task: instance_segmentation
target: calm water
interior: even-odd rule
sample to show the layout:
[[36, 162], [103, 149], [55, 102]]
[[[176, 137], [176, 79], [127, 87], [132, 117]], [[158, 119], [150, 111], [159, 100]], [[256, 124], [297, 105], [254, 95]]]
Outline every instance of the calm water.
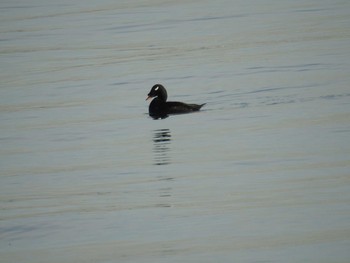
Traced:
[[[1, 262], [237, 262], [349, 262], [350, 228], [350, 2], [345, 0], [261, 1], [159, 1], [42, 1], [6, 0], [0, 2], [0, 126], [0, 250]], [[167, 86], [170, 100], [207, 104], [200, 113], [172, 116], [163, 120], [152, 120], [148, 115], [147, 93], [155, 82]]]

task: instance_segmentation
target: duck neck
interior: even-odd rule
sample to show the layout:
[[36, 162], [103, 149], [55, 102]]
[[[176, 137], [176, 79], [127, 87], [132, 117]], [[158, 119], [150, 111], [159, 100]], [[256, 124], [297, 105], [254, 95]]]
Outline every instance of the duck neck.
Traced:
[[163, 89], [163, 91], [162, 89], [158, 96], [158, 99], [164, 102], [168, 101], [167, 100], [167, 94], [166, 90]]

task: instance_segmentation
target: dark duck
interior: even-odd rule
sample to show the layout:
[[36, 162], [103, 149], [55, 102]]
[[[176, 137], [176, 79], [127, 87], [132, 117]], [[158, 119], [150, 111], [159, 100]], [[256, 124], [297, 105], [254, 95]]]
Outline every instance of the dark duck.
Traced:
[[188, 104], [181, 102], [171, 101], [167, 101], [167, 92], [165, 88], [160, 84], [155, 84], [151, 89], [146, 100], [154, 98], [149, 106], [149, 115], [154, 118], [166, 118], [170, 114], [181, 114], [188, 113], [201, 110], [199, 109], [206, 103], [200, 105], [196, 104]]

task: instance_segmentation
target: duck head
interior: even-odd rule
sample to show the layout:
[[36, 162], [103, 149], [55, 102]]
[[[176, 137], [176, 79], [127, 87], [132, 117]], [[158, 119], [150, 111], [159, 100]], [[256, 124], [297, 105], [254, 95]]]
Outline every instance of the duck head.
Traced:
[[161, 100], [165, 102], [167, 99], [167, 92], [165, 88], [160, 84], [157, 84], [153, 86], [148, 94], [148, 98], [147, 96], [146, 100], [156, 97]]

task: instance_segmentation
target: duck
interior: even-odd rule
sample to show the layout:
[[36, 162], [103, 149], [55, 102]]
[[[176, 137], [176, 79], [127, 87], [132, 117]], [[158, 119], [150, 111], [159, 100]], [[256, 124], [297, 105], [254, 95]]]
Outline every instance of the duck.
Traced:
[[188, 104], [183, 102], [171, 101], [167, 101], [167, 96], [168, 98], [167, 92], [163, 85], [159, 84], [155, 84], [151, 89], [147, 96], [146, 101], [153, 98], [149, 106], [149, 116], [150, 116], [156, 119], [159, 118], [166, 118], [170, 114], [182, 114], [198, 111], [207, 103], [199, 104]]

